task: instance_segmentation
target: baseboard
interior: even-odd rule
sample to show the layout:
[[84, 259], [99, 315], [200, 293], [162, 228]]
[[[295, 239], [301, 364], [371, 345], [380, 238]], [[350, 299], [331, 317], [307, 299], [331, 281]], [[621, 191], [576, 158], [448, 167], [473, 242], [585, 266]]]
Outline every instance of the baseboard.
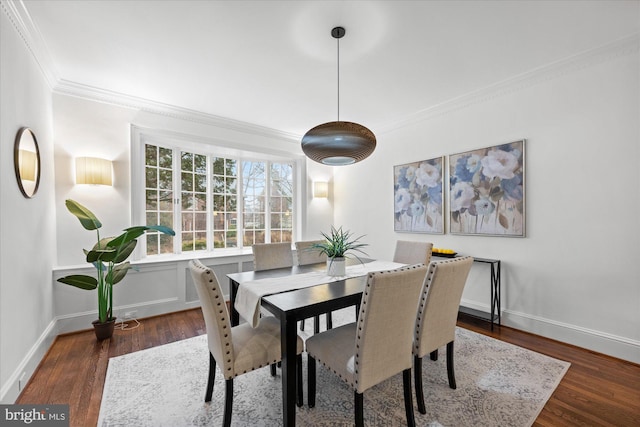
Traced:
[[[0, 390], [0, 404], [11, 404], [15, 402], [24, 387], [33, 374], [56, 337], [60, 334], [79, 331], [91, 328], [91, 322], [97, 318], [96, 310], [57, 317], [52, 320], [12, 374]], [[120, 306], [115, 309], [116, 316], [123, 316], [125, 312], [135, 312], [136, 319], [169, 313], [199, 306], [199, 302], [187, 303], [176, 298], [158, 300], [124, 306]]]
[[640, 364], [640, 341], [574, 325], [510, 310], [502, 310], [502, 324], [514, 328], [590, 350], [634, 363]]
[[[502, 310], [502, 324], [507, 326], [577, 346], [614, 357], [640, 364], [640, 341], [630, 339], [598, 331], [523, 313], [509, 310]], [[14, 403], [27, 381], [33, 374], [57, 335], [90, 328], [90, 324], [96, 317], [96, 312], [86, 312], [54, 318], [43, 332], [39, 338], [0, 390], [0, 403], [5, 404]], [[136, 317], [141, 318], [169, 313], [199, 306], [198, 302], [186, 303], [175, 298], [160, 300], [118, 307], [116, 311], [117, 316], [125, 312], [136, 311]], [[461, 305], [478, 310], [489, 312], [490, 306], [463, 299]]]
[[[132, 312], [136, 314], [131, 317], [141, 318], [164, 314], [185, 309], [186, 307], [184, 302], [175, 297], [170, 298], [120, 306], [114, 308], [114, 313], [117, 318], [123, 319], [125, 313]], [[57, 317], [57, 328], [58, 334], [73, 332], [85, 329], [91, 328], [91, 322], [97, 319], [97, 311], [90, 311], [88, 312], [76, 313]]]
[[22, 390], [37, 368], [40, 362], [44, 357], [57, 335], [56, 319], [53, 319], [26, 355], [0, 390], [0, 403], [5, 404], [13, 404]]
[[[524, 313], [510, 310], [501, 310], [501, 323], [506, 326], [576, 346], [638, 364], [640, 364], [640, 341], [574, 325]], [[461, 305], [488, 313], [490, 312], [490, 305], [462, 299]]]

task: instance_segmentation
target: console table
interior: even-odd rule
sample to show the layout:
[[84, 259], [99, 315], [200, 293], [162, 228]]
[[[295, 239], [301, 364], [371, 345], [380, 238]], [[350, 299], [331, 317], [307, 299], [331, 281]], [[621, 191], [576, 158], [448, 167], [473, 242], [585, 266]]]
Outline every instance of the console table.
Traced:
[[[501, 326], [501, 261], [496, 259], [480, 258], [474, 257], [474, 262], [482, 263], [490, 265], [490, 305], [491, 303], [490, 313], [462, 306], [459, 307], [459, 312], [483, 319], [491, 322], [491, 329], [492, 331], [495, 323]], [[450, 256], [443, 256], [433, 252], [432, 257], [452, 258]]]

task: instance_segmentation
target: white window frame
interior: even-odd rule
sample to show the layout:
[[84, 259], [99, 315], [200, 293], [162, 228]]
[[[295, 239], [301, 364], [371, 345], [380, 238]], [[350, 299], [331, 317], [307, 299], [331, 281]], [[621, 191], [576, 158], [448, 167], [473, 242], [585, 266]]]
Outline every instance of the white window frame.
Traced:
[[[174, 194], [173, 204], [174, 224], [179, 224], [179, 229], [175, 229], [176, 237], [181, 233], [181, 192], [175, 190], [180, 188], [181, 178], [181, 151], [207, 155], [207, 236], [212, 236], [213, 228], [211, 215], [213, 206], [210, 192], [212, 181], [211, 156], [236, 159], [238, 171], [238, 237], [237, 248], [213, 248], [213, 239], [207, 239], [207, 249], [182, 252], [181, 236], [174, 243], [174, 252], [170, 254], [146, 255], [146, 234], [140, 237], [133, 259], [138, 260], [145, 258], [151, 259], [184, 258], [179, 255], [186, 254], [194, 257], [234, 255], [249, 251], [250, 247], [243, 247], [244, 239], [243, 213], [244, 215], [243, 198], [240, 191], [242, 187], [242, 162], [246, 161], [283, 163], [291, 163], [293, 167], [293, 196], [292, 245], [301, 232], [305, 204], [301, 202], [306, 198], [306, 187], [300, 182], [306, 171], [304, 157], [286, 153], [261, 152], [254, 147], [219, 140], [188, 135], [167, 131], [143, 128], [131, 125], [131, 206], [132, 224], [146, 224], [145, 161], [145, 145], [149, 144], [172, 149], [174, 162], [173, 168]], [[267, 189], [265, 205], [265, 240], [270, 241], [270, 170], [266, 170]]]

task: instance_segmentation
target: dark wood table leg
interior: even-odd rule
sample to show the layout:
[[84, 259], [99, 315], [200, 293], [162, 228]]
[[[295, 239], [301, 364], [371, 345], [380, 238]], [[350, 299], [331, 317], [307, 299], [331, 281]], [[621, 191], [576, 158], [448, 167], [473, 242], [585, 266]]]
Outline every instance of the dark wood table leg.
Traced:
[[283, 425], [286, 427], [291, 427], [295, 426], [296, 416], [296, 356], [297, 334], [296, 327], [297, 322], [295, 318], [289, 318], [285, 317], [280, 319], [281, 325], [282, 378], [283, 404]]
[[501, 262], [499, 259], [497, 262], [495, 276], [494, 280], [495, 284], [495, 290], [496, 308], [498, 321], [498, 325], [501, 326], [501, 267]]
[[238, 290], [239, 285], [236, 281], [229, 279], [230, 292], [231, 296], [230, 306], [231, 314], [231, 325], [236, 327], [239, 323], [239, 314], [235, 308], [235, 302]]
[[493, 323], [496, 311], [496, 301], [495, 297], [496, 287], [496, 277], [495, 268], [491, 262], [491, 319], [491, 332], [493, 332]]

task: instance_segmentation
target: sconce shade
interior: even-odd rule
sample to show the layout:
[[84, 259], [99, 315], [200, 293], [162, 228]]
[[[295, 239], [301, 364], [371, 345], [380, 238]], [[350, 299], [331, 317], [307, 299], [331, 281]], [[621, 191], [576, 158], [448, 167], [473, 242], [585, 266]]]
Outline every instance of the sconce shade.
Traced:
[[112, 162], [106, 159], [87, 157], [81, 157], [76, 159], [76, 184], [112, 185]]
[[335, 121], [319, 125], [309, 130], [302, 138], [301, 147], [307, 157], [317, 162], [327, 165], [336, 166], [352, 164], [367, 158], [376, 149], [376, 139], [374, 134], [367, 128], [357, 123], [344, 121]]
[[37, 161], [37, 154], [32, 151], [19, 149], [19, 163], [20, 179], [26, 181], [35, 181], [36, 177]]
[[313, 197], [316, 198], [327, 198], [328, 196], [328, 183], [323, 181], [317, 181], [313, 183]]

